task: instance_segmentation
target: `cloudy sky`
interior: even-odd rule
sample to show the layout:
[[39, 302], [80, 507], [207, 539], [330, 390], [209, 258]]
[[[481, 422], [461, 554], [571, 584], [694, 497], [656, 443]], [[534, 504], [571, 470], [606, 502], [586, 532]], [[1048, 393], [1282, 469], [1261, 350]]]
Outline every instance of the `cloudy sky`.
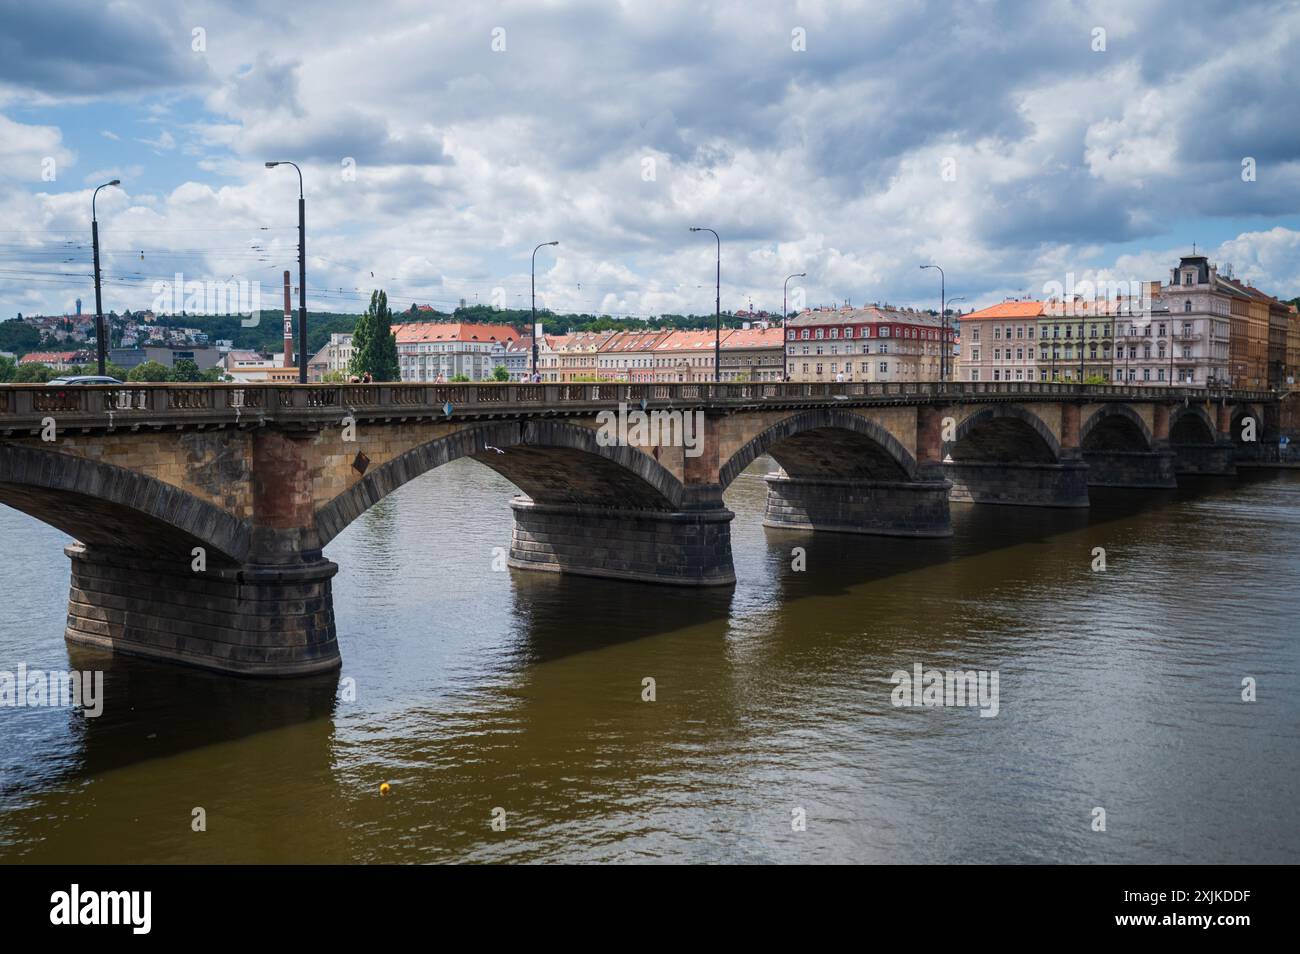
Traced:
[[424, 0], [280, 3], [104, 0], [0, 0], [0, 316], [70, 311], [77, 296], [93, 312], [88, 219], [92, 186], [118, 176], [124, 185], [99, 193], [106, 310], [149, 306], [157, 279], [262, 281], [273, 305], [281, 271], [295, 263], [297, 179], [291, 168], [265, 169], [265, 159], [295, 159], [306, 177], [309, 307], [356, 311], [373, 286], [386, 288], [395, 306], [472, 302], [528, 306], [530, 251], [540, 241], [562, 242], [538, 254], [538, 304], [564, 310], [638, 316], [713, 311], [714, 244], [704, 225], [722, 235], [722, 307], [779, 309], [786, 274], [811, 306], [847, 301], [935, 305], [939, 280], [919, 263], [939, 262], [962, 309], [1042, 291], [1045, 281], [1160, 279], [1193, 242], [1241, 276], [1284, 298], [1300, 294], [1300, 12], [1296, 2], [794, 2], [602, 2], [434, 3]]

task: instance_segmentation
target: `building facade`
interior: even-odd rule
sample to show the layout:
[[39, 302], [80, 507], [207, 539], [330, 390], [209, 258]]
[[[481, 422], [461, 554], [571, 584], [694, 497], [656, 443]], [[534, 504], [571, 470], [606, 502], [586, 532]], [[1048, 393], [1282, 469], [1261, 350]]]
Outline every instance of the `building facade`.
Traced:
[[1183, 386], [1210, 387], [1226, 386], [1230, 380], [1229, 367], [1233, 293], [1218, 275], [1217, 267], [1201, 255], [1182, 256], [1178, 266], [1172, 269], [1169, 283], [1162, 287], [1161, 293], [1167, 305], [1172, 325], [1173, 364], [1176, 384]]
[[956, 380], [967, 382], [1012, 381], [1036, 380], [1037, 344], [1044, 312], [1044, 301], [1007, 301], [961, 316], [962, 345]]
[[518, 332], [511, 326], [499, 324], [452, 322], [413, 322], [397, 325], [395, 329], [400, 377], [403, 382], [449, 381], [462, 376], [473, 381], [490, 380], [497, 366], [504, 366], [508, 344], [520, 338]]
[[[942, 327], [940, 316], [928, 312], [877, 305], [861, 308], [826, 308], [806, 310], [786, 321], [786, 373], [790, 381], [916, 382], [939, 380]], [[951, 354], [955, 333], [949, 327], [946, 346]]]
[[721, 347], [720, 378], [722, 382], [780, 382], [784, 375], [784, 336], [781, 327], [750, 327], [723, 332]]

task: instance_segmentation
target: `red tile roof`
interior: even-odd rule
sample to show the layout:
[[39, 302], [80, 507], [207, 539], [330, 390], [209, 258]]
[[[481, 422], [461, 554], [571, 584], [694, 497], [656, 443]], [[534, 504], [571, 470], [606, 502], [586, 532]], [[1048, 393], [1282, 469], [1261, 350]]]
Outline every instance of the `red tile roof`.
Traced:
[[961, 316], [960, 321], [964, 322], [974, 320], [1012, 318], [1023, 318], [1038, 317], [1043, 314], [1043, 301], [1005, 301], [1004, 302], [973, 312]]
[[407, 343], [442, 341], [496, 341], [504, 344], [517, 339], [520, 335], [512, 326], [500, 324], [452, 322], [414, 322], [396, 325], [394, 329], [398, 344]]

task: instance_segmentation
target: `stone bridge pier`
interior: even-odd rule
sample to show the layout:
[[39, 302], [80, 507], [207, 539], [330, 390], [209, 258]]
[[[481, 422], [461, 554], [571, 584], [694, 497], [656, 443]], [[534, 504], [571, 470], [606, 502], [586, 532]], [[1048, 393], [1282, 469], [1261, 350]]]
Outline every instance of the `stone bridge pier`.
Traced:
[[967, 409], [964, 418], [955, 410], [950, 420], [959, 420], [953, 440], [947, 443], [943, 466], [952, 484], [951, 500], [971, 503], [1074, 508], [1088, 506], [1088, 466], [1083, 458], [1079, 435], [1079, 405], [1063, 403], [1053, 409], [1055, 429], [1045, 419], [1018, 406], [1009, 404]]
[[1224, 404], [1206, 406], [1207, 402], [1194, 402], [1186, 399], [1183, 404], [1175, 406], [1170, 413], [1170, 428], [1169, 445], [1175, 455], [1177, 475], [1230, 476], [1236, 473], [1234, 448], [1231, 433], [1232, 409]]
[[[66, 638], [67, 642], [250, 675], [303, 675], [336, 669], [340, 664], [330, 584], [339, 567], [323, 557], [313, 523], [311, 475], [305, 452], [311, 437], [267, 429], [248, 435], [250, 520], [238, 527], [182, 494], [162, 488], [126, 487], [108, 493], [153, 509], [172, 526], [97, 542], [82, 529], [81, 541], [65, 549], [72, 565]], [[119, 471], [106, 479], [129, 482], [129, 476]], [[193, 536], [176, 530], [192, 526]]]
[[1163, 404], [1152, 404], [1149, 409], [1151, 421], [1127, 405], [1112, 404], [1083, 410], [1088, 416], [1081, 429], [1081, 447], [1088, 470], [1088, 486], [1141, 489], [1172, 489], [1176, 487], [1176, 456], [1169, 446], [1169, 408]]
[[952, 535], [948, 500], [951, 487], [939, 466], [939, 415], [930, 407], [919, 408], [916, 429], [917, 458], [880, 423], [848, 413], [792, 416], [764, 431], [738, 452], [724, 478], [727, 482], [757, 455], [766, 452], [780, 467], [765, 478], [768, 490], [764, 518], [766, 527], [890, 536], [935, 537]]

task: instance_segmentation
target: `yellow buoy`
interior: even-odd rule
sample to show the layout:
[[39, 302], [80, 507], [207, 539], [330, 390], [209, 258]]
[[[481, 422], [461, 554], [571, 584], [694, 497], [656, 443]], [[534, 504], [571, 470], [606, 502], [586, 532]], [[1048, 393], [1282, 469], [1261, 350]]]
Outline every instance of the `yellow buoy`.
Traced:
[[381, 783], [379, 790], [381, 796], [390, 794], [391, 785], [387, 782], [383, 782], [385, 783]]

